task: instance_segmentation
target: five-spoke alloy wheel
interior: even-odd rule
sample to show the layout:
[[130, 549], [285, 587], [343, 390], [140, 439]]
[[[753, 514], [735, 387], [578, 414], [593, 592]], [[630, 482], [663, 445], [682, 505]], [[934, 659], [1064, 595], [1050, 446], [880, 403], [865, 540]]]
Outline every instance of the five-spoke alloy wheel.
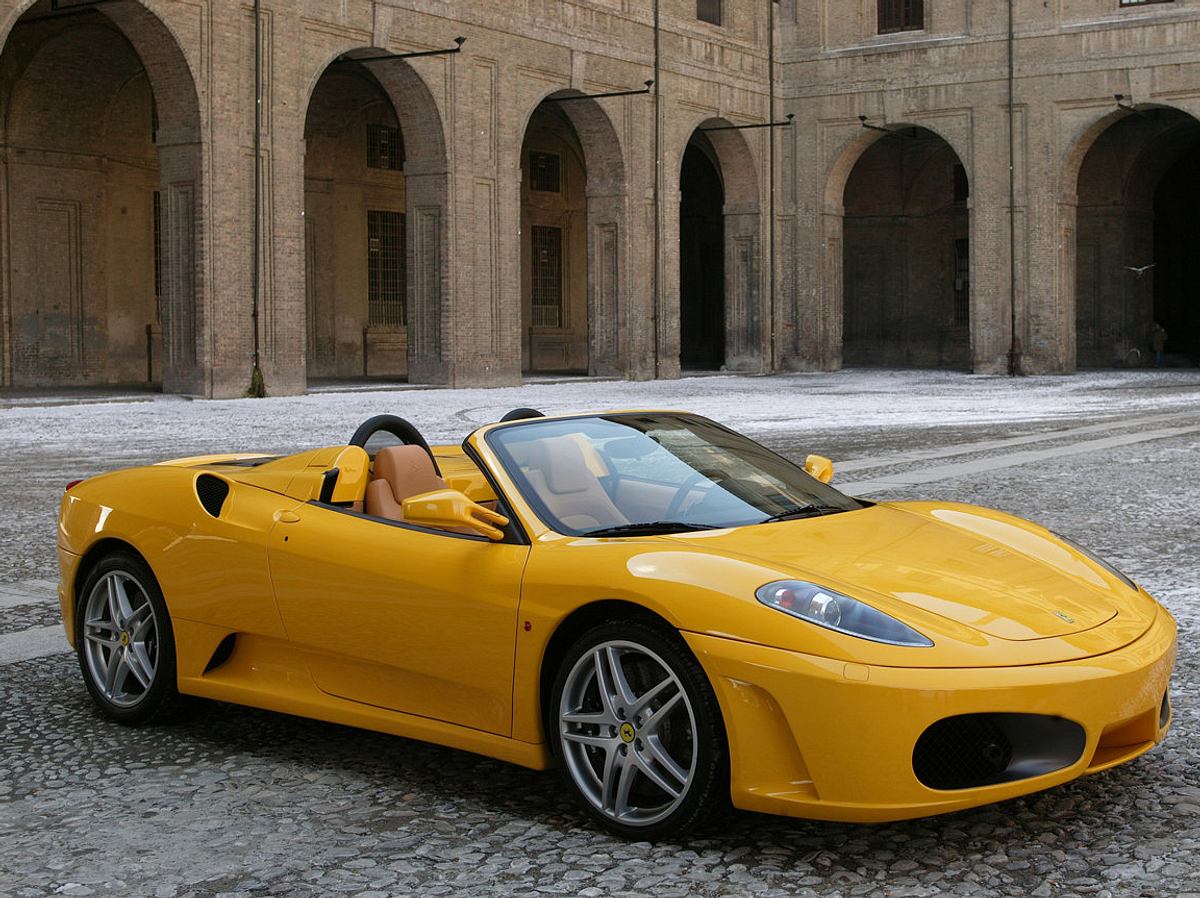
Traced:
[[717, 703], [703, 671], [677, 635], [639, 621], [605, 623], [588, 631], [571, 647], [559, 671], [552, 697], [552, 742], [565, 776], [588, 810], [608, 828], [624, 836], [647, 839], [679, 833], [701, 820], [721, 797], [727, 768], [724, 735]]
[[138, 556], [118, 551], [102, 559], [89, 574], [79, 594], [76, 612], [76, 644], [86, 685], [95, 702], [110, 716], [123, 723], [143, 723], [157, 716], [177, 700], [173, 635], [165, 604], [152, 572]]

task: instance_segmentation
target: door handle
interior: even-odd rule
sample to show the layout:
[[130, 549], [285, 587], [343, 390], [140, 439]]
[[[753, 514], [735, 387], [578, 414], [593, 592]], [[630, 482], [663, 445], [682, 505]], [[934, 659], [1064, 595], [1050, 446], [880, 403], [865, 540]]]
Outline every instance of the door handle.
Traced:
[[292, 511], [286, 510], [281, 510], [274, 513], [274, 520], [279, 523], [295, 523], [300, 521], [301, 519], [299, 515]]

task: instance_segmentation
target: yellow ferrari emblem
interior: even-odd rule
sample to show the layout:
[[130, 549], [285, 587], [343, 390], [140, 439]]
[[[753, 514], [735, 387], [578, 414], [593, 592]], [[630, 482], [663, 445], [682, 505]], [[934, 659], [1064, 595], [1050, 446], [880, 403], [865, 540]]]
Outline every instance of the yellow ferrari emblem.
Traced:
[[121, 645], [127, 647], [130, 642], [130, 638], [128, 632], [122, 631], [119, 638]]
[[634, 740], [636, 731], [633, 725], [628, 722], [624, 722], [620, 728], [620, 736], [624, 743], [630, 743]]

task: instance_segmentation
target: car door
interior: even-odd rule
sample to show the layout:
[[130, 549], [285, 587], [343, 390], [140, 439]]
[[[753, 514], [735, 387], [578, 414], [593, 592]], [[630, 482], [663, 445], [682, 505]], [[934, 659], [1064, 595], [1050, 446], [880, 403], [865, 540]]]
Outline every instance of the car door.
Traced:
[[303, 649], [316, 684], [323, 692], [351, 700], [505, 735], [511, 732], [511, 700], [518, 599], [529, 546], [430, 530], [378, 519], [310, 502], [283, 516], [270, 535], [268, 550], [272, 580], [288, 638]]

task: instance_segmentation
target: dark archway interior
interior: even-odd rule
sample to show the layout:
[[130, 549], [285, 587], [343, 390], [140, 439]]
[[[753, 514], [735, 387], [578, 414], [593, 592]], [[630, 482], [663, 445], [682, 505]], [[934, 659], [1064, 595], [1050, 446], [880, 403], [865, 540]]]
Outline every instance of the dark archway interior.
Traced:
[[305, 242], [308, 376], [313, 378], [400, 377], [407, 372], [407, 246], [405, 146], [397, 115], [388, 94], [364, 66], [349, 61], [332, 64], [321, 76], [310, 99], [305, 125]]
[[714, 153], [703, 135], [696, 135], [686, 149], [682, 165], [680, 188], [680, 360], [683, 370], [718, 370], [724, 365], [726, 356], [725, 277], [724, 191]]
[[1196, 258], [1200, 244], [1200, 141], [1186, 154], [1169, 169], [1156, 190], [1154, 229], [1156, 267], [1154, 271], [1154, 319], [1166, 332], [1164, 363], [1200, 365], [1200, 261]]
[[1077, 364], [1081, 368], [1134, 367], [1155, 365], [1186, 366], [1200, 364], [1200, 267], [1195, 263], [1200, 231], [1200, 122], [1177, 110], [1156, 108], [1128, 114], [1111, 125], [1098, 137], [1081, 164], [1077, 190], [1076, 304]]
[[844, 194], [844, 276], [843, 363], [847, 366], [885, 366], [970, 370], [972, 363], [970, 337], [969, 181], [960, 159], [946, 141], [927, 129], [903, 128], [874, 142], [861, 156], [848, 179]]

